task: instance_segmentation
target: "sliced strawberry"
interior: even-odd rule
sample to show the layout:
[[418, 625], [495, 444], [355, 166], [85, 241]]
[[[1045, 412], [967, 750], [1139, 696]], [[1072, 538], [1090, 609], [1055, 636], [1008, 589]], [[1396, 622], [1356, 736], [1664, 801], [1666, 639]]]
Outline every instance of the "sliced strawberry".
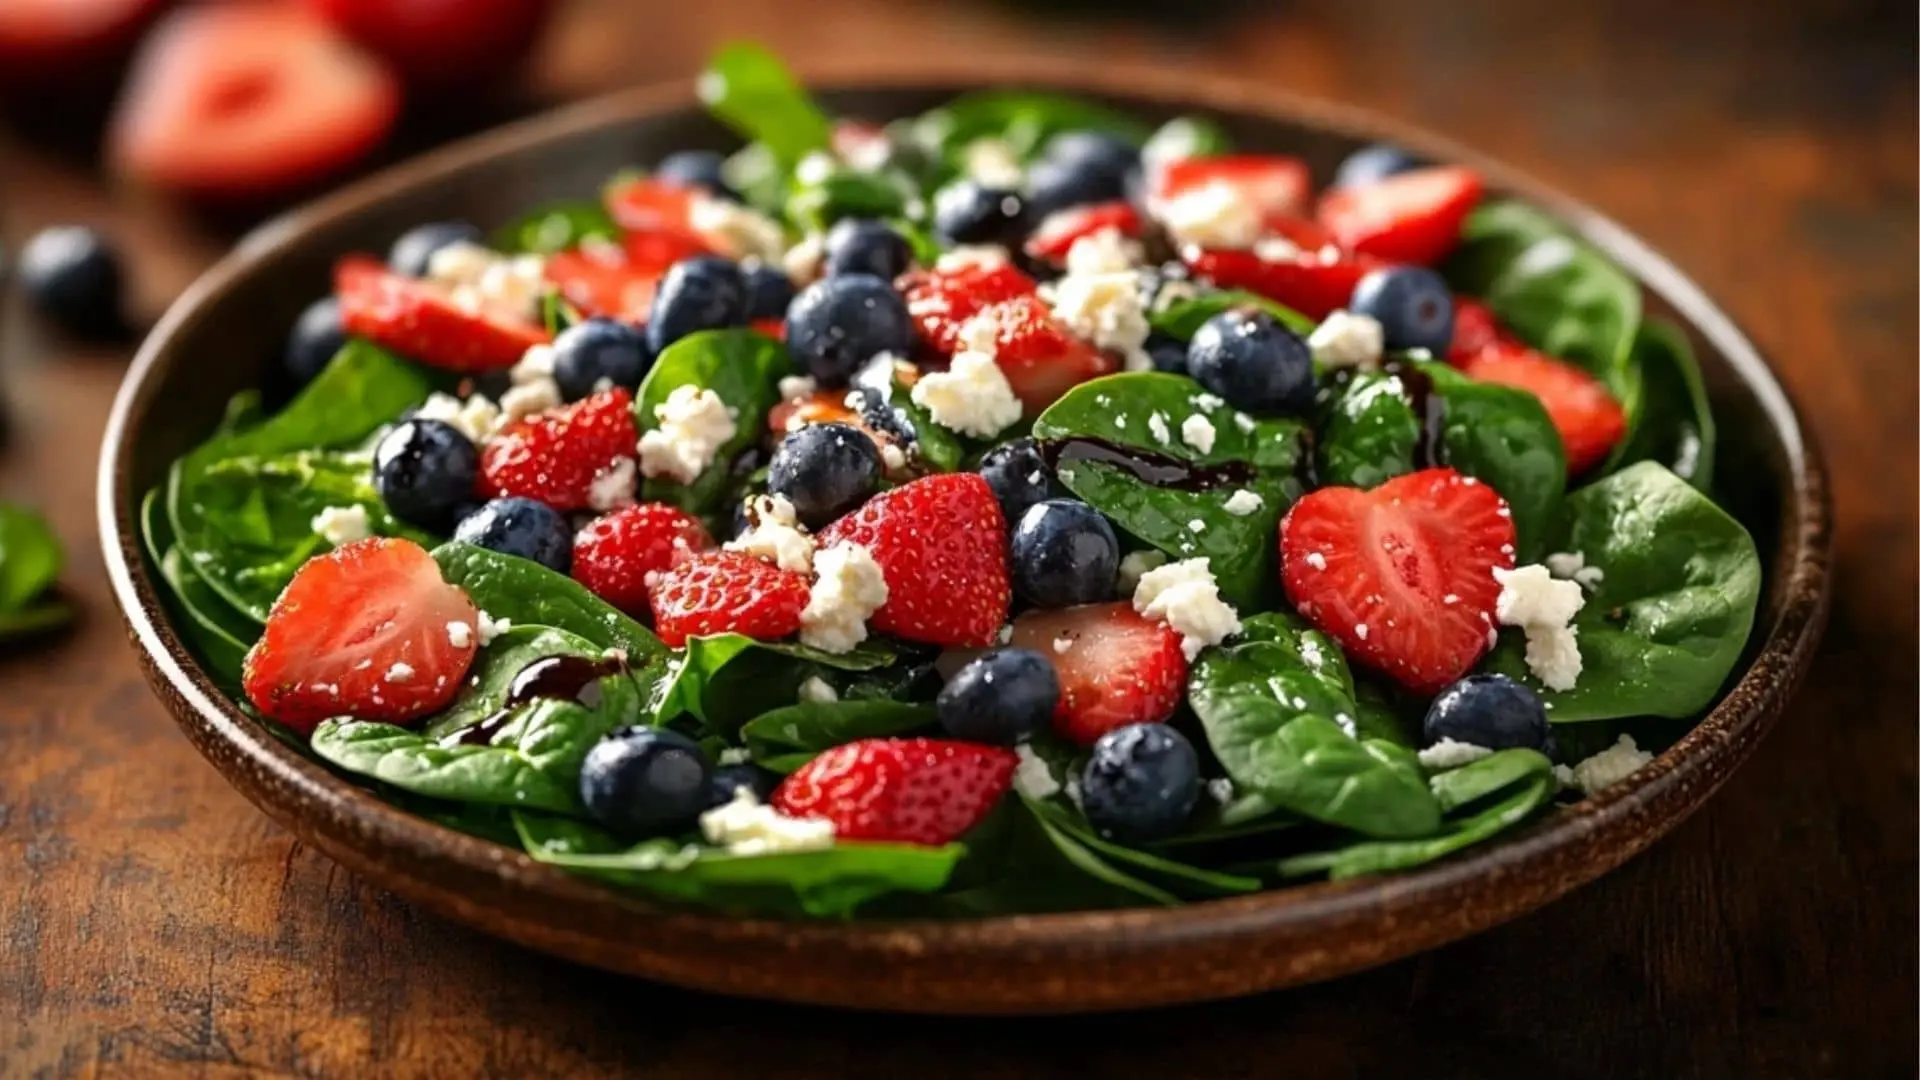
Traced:
[[1520, 345], [1501, 342], [1486, 347], [1458, 366], [1473, 379], [1530, 391], [1541, 401], [1560, 436], [1566, 451], [1569, 474], [1576, 476], [1602, 461], [1626, 431], [1626, 416], [1620, 404], [1597, 378], [1576, 365]]
[[862, 423], [861, 416], [844, 403], [849, 393], [844, 389], [822, 389], [778, 403], [768, 412], [768, 428], [777, 438], [801, 426], [823, 423], [842, 423], [858, 426]]
[[323, 720], [336, 716], [403, 724], [445, 707], [458, 693], [476, 650], [477, 609], [461, 589], [445, 582], [435, 561], [420, 545], [404, 539], [371, 538], [344, 545], [303, 564], [271, 607], [262, 636], [244, 658], [242, 685], [248, 700], [265, 715], [307, 735]]
[[398, 117], [401, 91], [380, 64], [341, 40], [316, 15], [294, 2], [193, 5], [170, 15], [146, 38], [112, 124], [108, 147], [111, 160], [128, 174], [166, 189], [198, 196], [227, 197], [267, 196], [310, 185], [361, 159], [383, 141]]
[[651, 611], [647, 577], [669, 569], [693, 554], [713, 548], [713, 540], [699, 520], [679, 508], [664, 503], [644, 503], [620, 509], [592, 521], [575, 536], [571, 575], [597, 596], [630, 615], [645, 616]]
[[103, 73], [103, 66], [123, 60], [143, 30], [167, 5], [167, 0], [8, 0], [0, 5], [0, 85], [45, 89], [48, 82], [65, 87]]
[[399, 275], [371, 257], [349, 256], [336, 264], [335, 288], [346, 332], [367, 339], [425, 364], [458, 372], [475, 372], [507, 368], [518, 362], [529, 347], [552, 340], [546, 329], [529, 321], [503, 319], [457, 308], [445, 291], [431, 282]]
[[1440, 165], [1397, 174], [1370, 184], [1337, 188], [1322, 196], [1317, 215], [1347, 250], [1392, 262], [1429, 266], [1436, 264], [1457, 244], [1462, 224], [1481, 199], [1484, 182], [1471, 168]]
[[1112, 228], [1125, 237], [1137, 238], [1143, 235], [1143, 223], [1139, 212], [1128, 202], [1121, 200], [1077, 206], [1055, 212], [1044, 219], [1025, 243], [1025, 253], [1034, 259], [1064, 266], [1067, 254], [1077, 240]]
[[831, 820], [836, 839], [940, 845], [955, 841], [985, 818], [1010, 787], [1018, 759], [1011, 749], [932, 738], [871, 738], [836, 746], [820, 753], [782, 781], [770, 798], [774, 809], [791, 817]]
[[692, 244], [704, 249], [705, 245], [691, 224], [695, 191], [648, 177], [636, 177], [610, 186], [604, 194], [605, 206], [615, 222], [630, 233], [668, 236], [675, 242]]
[[810, 586], [805, 575], [781, 569], [750, 555], [729, 551], [711, 551], [694, 555], [656, 577], [650, 597], [657, 636], [670, 647], [682, 647], [688, 637], [733, 632], [764, 641], [780, 640], [799, 632], [802, 612], [808, 601]]
[[819, 535], [822, 548], [845, 542], [865, 546], [882, 569], [888, 588], [888, 600], [869, 620], [873, 629], [914, 641], [962, 648], [990, 644], [1006, 619], [1011, 597], [1007, 559], [1007, 525], [990, 486], [977, 472], [926, 476], [879, 494], [852, 513], [827, 526]]
[[979, 317], [993, 319], [995, 330], [995, 362], [1024, 406], [1024, 413], [1030, 420], [1079, 383], [1118, 371], [1121, 362], [1073, 334], [1051, 311], [1046, 302], [1035, 296], [1023, 296], [984, 308]]
[[784, 342], [786, 333], [785, 326], [785, 320], [781, 318], [763, 318], [754, 320], [749, 324], [751, 329], [775, 340]]
[[932, 352], [949, 357], [959, 348], [959, 328], [987, 306], [1020, 297], [1036, 295], [1037, 284], [1031, 277], [1009, 264], [990, 266], [971, 265], [951, 270], [914, 271], [902, 276], [896, 283], [923, 340]]
[[1453, 365], [1460, 366], [1484, 349], [1508, 338], [1489, 307], [1473, 298], [1456, 295], [1454, 299], [1454, 332], [1447, 359]]
[[1336, 639], [1350, 657], [1419, 693], [1432, 694], [1466, 674], [1494, 640], [1493, 612], [1499, 589], [1491, 570], [1513, 567], [1515, 532], [1507, 504], [1491, 487], [1448, 468], [1434, 468], [1398, 477], [1370, 490], [1342, 487], [1321, 488], [1296, 502], [1281, 521], [1279, 536], [1283, 586], [1300, 615]]
[[441, 90], [489, 84], [520, 63], [537, 45], [555, 0], [404, 0], [308, 0], [309, 4], [356, 41], [382, 57], [417, 87]]
[[1033, 649], [1053, 663], [1062, 691], [1053, 719], [1056, 733], [1087, 747], [1108, 731], [1133, 723], [1165, 721], [1183, 699], [1188, 669], [1179, 634], [1162, 621], [1146, 619], [1125, 601], [1028, 612], [1014, 621], [1011, 644]]
[[520, 420], [490, 439], [481, 452], [480, 492], [484, 497], [519, 496], [535, 499], [561, 511], [585, 510], [595, 504], [594, 484], [620, 469], [631, 475], [638, 436], [633, 418], [631, 394], [624, 388], [618, 387], [599, 392], [572, 404]]
[[1222, 183], [1234, 188], [1240, 199], [1258, 208], [1264, 214], [1298, 215], [1306, 212], [1310, 204], [1311, 178], [1307, 166], [1298, 158], [1281, 155], [1232, 154], [1181, 159], [1170, 163], [1158, 171], [1153, 187], [1153, 198], [1158, 201], [1167, 200], [1208, 185]]
[[1187, 264], [1195, 275], [1225, 289], [1244, 289], [1271, 299], [1317, 321], [1335, 310], [1346, 307], [1359, 280], [1380, 264], [1371, 258], [1345, 256], [1333, 248], [1323, 247], [1280, 260], [1265, 260], [1250, 251], [1208, 250], [1189, 254]]

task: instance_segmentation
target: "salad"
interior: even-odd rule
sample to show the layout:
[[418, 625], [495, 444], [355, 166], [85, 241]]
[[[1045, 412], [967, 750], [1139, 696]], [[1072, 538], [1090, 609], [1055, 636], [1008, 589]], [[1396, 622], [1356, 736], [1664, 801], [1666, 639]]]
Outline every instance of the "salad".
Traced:
[[1151, 125], [1095, 103], [1051, 94], [989, 90], [887, 125], [829, 117], [763, 49], [723, 48], [697, 86], [709, 110], [746, 139], [732, 154], [690, 149], [610, 178], [597, 198], [539, 209], [488, 233], [467, 222], [421, 224], [381, 258], [352, 254], [293, 329], [273, 386], [237, 396], [209, 439], [177, 461], [143, 506], [146, 538], [185, 637], [243, 710], [292, 745], [405, 809], [609, 885], [696, 907], [807, 916], [969, 916], [1188, 901], [1419, 866], [1458, 853], [1626, 778], [1712, 704], [1747, 645], [1763, 576], [1749, 533], [1713, 501], [1715, 427], [1686, 335], [1643, 307], [1635, 282], [1537, 208], [1487, 195], [1477, 174], [1376, 145], [1352, 155], [1316, 196], [1308, 165], [1284, 154], [1237, 150], [1205, 116]]

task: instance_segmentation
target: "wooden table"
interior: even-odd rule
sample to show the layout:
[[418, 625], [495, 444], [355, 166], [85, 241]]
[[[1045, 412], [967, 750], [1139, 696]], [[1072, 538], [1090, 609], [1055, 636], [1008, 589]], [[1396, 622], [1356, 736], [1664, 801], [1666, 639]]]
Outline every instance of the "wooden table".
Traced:
[[[1227, 73], [1359, 102], [1447, 131], [1581, 195], [1659, 245], [1724, 301], [1776, 363], [1826, 445], [1838, 496], [1840, 575], [1825, 654], [1781, 728], [1707, 809], [1638, 861], [1549, 909], [1476, 939], [1333, 985], [1151, 1015], [994, 1023], [868, 1017], [708, 998], [574, 968], [471, 933], [360, 882], [296, 843], [231, 791], [178, 735], [135, 671], [93, 545], [93, 467], [99, 430], [127, 353], [58, 345], [9, 310], [0, 357], [14, 434], [0, 461], [0, 493], [44, 506], [74, 553], [64, 580], [86, 611], [72, 636], [0, 660], [0, 1075], [813, 1076], [1910, 1076], [1915, 1074], [1915, 141], [1911, 4], [1391, 2], [1244, 3], [1232, 22], [1027, 25], [1012, 8], [893, 0], [726, 0], [680, 10], [604, 0], [569, 10], [533, 77], [545, 99], [690, 72], [714, 40], [751, 32], [798, 58], [845, 61], [882, 51], [1071, 51]], [[98, 220], [124, 238], [143, 310], [150, 315], [231, 238], [112, 194], [92, 171], [41, 150], [0, 145], [8, 240], [55, 220]], [[406, 146], [442, 133], [430, 122]]]

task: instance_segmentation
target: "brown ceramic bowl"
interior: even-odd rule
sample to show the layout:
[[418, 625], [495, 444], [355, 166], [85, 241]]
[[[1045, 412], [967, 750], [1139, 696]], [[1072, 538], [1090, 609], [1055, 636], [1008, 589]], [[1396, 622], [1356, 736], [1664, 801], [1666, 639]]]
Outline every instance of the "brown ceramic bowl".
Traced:
[[211, 431], [229, 395], [261, 381], [297, 312], [327, 287], [329, 264], [343, 251], [378, 250], [415, 222], [458, 216], [493, 225], [543, 201], [590, 195], [613, 170], [687, 146], [729, 144], [683, 84], [602, 99], [503, 129], [391, 170], [260, 228], [184, 294], [145, 343], [122, 386], [105, 438], [97, 500], [105, 557], [137, 651], [153, 686], [205, 757], [262, 810], [340, 863], [435, 911], [493, 934], [585, 963], [698, 988], [745, 995], [888, 1010], [969, 1013], [1099, 1010], [1218, 998], [1337, 976], [1441, 945], [1521, 915], [1614, 868], [1675, 826], [1720, 787], [1776, 719], [1808, 664], [1824, 621], [1829, 589], [1830, 506], [1822, 465], [1790, 402], [1751, 343], [1698, 288], [1641, 242], [1590, 210], [1458, 147], [1350, 110], [1257, 88], [1105, 68], [994, 71], [972, 64], [963, 72], [819, 80], [825, 100], [846, 114], [880, 120], [919, 111], [971, 86], [1038, 83], [1097, 96], [1155, 119], [1198, 108], [1220, 116], [1241, 144], [1303, 154], [1323, 180], [1342, 154], [1364, 141], [1387, 137], [1433, 158], [1471, 161], [1495, 184], [1549, 207], [1643, 281], [1653, 307], [1680, 318], [1699, 348], [1726, 442], [1723, 501], [1753, 532], [1769, 569], [1764, 602], [1739, 680], [1699, 725], [1629, 783], [1554, 814], [1517, 835], [1407, 875], [1305, 886], [1181, 907], [942, 922], [803, 924], [672, 911], [574, 879], [511, 850], [447, 830], [385, 804], [293, 752], [224, 701], [167, 622], [157, 580], [142, 554], [136, 503], [172, 460]]

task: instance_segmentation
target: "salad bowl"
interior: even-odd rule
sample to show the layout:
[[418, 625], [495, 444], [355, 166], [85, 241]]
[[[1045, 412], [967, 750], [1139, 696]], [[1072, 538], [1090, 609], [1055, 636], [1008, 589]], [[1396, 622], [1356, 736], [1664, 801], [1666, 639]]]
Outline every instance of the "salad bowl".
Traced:
[[1172, 907], [1006, 915], [947, 921], [912, 919], [812, 922], [689, 911], [610, 891], [511, 849], [407, 812], [346, 781], [238, 709], [186, 644], [164, 601], [165, 587], [142, 544], [142, 496], [219, 421], [230, 396], [263, 381], [288, 327], [346, 251], [379, 249], [418, 221], [454, 216], [496, 226], [533, 205], [590, 194], [605, 176], [680, 148], [732, 145], [684, 85], [641, 90], [575, 106], [464, 142], [368, 179], [258, 228], [182, 296], [143, 345], [119, 393], [105, 437], [97, 497], [103, 548], [115, 591], [148, 680], [201, 753], [256, 805], [332, 859], [427, 908], [486, 932], [586, 964], [721, 993], [873, 1009], [962, 1013], [1023, 1013], [1128, 1008], [1225, 997], [1330, 978], [1454, 941], [1530, 911], [1616, 867], [1674, 827], [1715, 792], [1779, 716], [1811, 658], [1826, 616], [1831, 511], [1819, 456], [1780, 385], [1738, 327], [1671, 264], [1604, 217], [1466, 149], [1353, 110], [1246, 86], [1131, 70], [1055, 67], [1043, 78], [971, 63], [964, 71], [814, 78], [817, 97], [842, 115], [880, 122], [926, 110], [968, 89], [1015, 84], [1078, 94], [1155, 121], [1198, 110], [1216, 118], [1239, 146], [1297, 154], [1321, 178], [1354, 148], [1387, 139], [1427, 159], [1470, 164], [1497, 191], [1527, 200], [1624, 269], [1644, 291], [1646, 307], [1674, 321], [1697, 351], [1723, 443], [1715, 497], [1752, 534], [1764, 575], [1754, 627], [1729, 687], [1701, 720], [1633, 777], [1487, 845], [1397, 876], [1330, 881]]

